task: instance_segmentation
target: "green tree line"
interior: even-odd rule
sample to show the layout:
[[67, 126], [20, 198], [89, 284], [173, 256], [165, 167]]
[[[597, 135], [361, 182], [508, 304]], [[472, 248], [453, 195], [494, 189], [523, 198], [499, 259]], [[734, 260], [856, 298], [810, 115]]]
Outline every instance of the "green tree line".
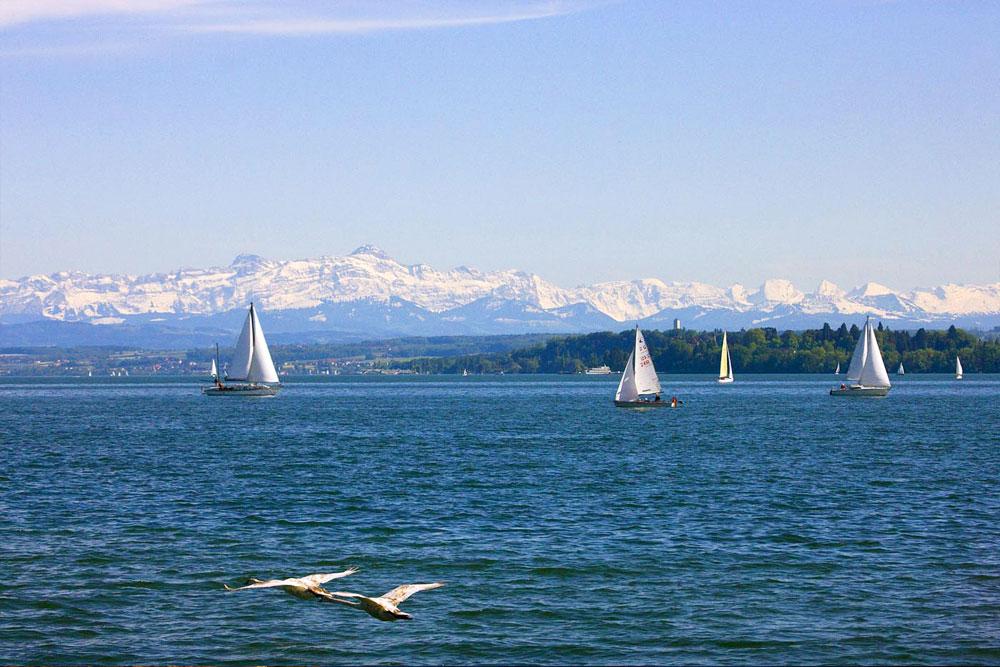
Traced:
[[[542, 344], [502, 353], [414, 359], [393, 365], [425, 373], [517, 373], [579, 373], [590, 367], [609, 365], [613, 371], [621, 371], [631, 351], [634, 331], [628, 330], [619, 333], [603, 332], [581, 335], [555, 336]], [[845, 372], [861, 331], [856, 325], [849, 328], [844, 323], [836, 330], [825, 324], [822, 329], [778, 332], [775, 328], [755, 328], [728, 333], [728, 343], [736, 372], [767, 373], [830, 373], [839, 363]], [[887, 368], [893, 373], [901, 360], [907, 372], [952, 372], [956, 356], [960, 356], [966, 373], [1000, 372], [1000, 340], [984, 340], [953, 326], [946, 330], [891, 331], [879, 323], [876, 336]], [[672, 331], [648, 330], [644, 336], [658, 370], [675, 373], [709, 373], [718, 371], [721, 351], [722, 332]]]

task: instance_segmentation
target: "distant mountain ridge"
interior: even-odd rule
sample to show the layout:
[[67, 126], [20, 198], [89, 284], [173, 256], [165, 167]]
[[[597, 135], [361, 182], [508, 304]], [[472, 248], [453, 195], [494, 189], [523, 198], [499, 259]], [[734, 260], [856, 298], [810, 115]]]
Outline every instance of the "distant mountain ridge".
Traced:
[[443, 272], [424, 264], [403, 265], [374, 246], [363, 246], [346, 256], [299, 260], [270, 260], [254, 255], [239, 255], [229, 266], [136, 276], [65, 272], [0, 281], [0, 342], [18, 330], [18, 345], [31, 338], [40, 322], [83, 323], [128, 328], [139, 337], [144, 329], [215, 337], [236, 329], [250, 300], [257, 302], [268, 333], [301, 334], [306, 340], [324, 336], [369, 336], [490, 334], [540, 332], [583, 332], [617, 328], [636, 322], [657, 328], [670, 327], [676, 316], [689, 328], [736, 328], [756, 326], [799, 328], [843, 321], [859, 322], [869, 314], [897, 328], [958, 326], [988, 328], [1000, 325], [1000, 283], [985, 285], [946, 285], [901, 293], [873, 282], [849, 291], [825, 280], [812, 293], [804, 293], [788, 280], [770, 279], [754, 290], [737, 284], [724, 288], [696, 282], [665, 282], [656, 278], [609, 282], [574, 288], [561, 288], [532, 273], [514, 270], [484, 272], [462, 266]]

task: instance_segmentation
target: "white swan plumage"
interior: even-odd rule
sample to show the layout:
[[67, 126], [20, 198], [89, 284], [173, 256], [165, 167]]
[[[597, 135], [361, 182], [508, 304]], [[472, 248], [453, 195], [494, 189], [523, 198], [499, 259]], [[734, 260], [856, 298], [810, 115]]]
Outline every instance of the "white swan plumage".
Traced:
[[377, 619], [383, 621], [410, 620], [413, 616], [400, 610], [398, 605], [417, 592], [442, 587], [444, 582], [435, 582], [433, 583], [411, 584], [401, 585], [378, 597], [370, 597], [356, 593], [337, 591], [320, 596], [322, 599], [360, 609]]
[[348, 576], [357, 572], [357, 568], [352, 567], [344, 571], [335, 573], [313, 574], [302, 577], [281, 579], [261, 580], [250, 577], [248, 585], [232, 588], [224, 583], [224, 588], [228, 591], [236, 591], [252, 589], [279, 588], [290, 594], [303, 599], [326, 599], [330, 592], [321, 586], [330, 581]]

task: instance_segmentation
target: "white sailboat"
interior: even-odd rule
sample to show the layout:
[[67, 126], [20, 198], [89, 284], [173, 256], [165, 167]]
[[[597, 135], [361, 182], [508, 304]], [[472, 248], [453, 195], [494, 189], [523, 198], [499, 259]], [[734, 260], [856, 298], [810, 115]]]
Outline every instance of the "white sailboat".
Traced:
[[840, 373], [840, 365], [838, 361], [835, 371], [835, 375], [839, 375]]
[[963, 370], [960, 359], [957, 355], [956, 357], [956, 370], [955, 372], [956, 376], [956, 380], [961, 380], [963, 377]]
[[210, 377], [215, 381], [218, 377], [218, 371], [217, 366], [216, 359], [213, 358], [211, 362]]
[[727, 335], [724, 331], [722, 345], [718, 383], [730, 383], [734, 382], [732, 363], [727, 341]]
[[216, 375], [214, 386], [203, 391], [206, 395], [274, 396], [280, 388], [280, 382], [269, 351], [254, 305], [251, 303], [249, 311], [235, 349], [234, 355], [224, 382]]
[[853, 354], [850, 365], [847, 371], [847, 383], [842, 385], [837, 389], [830, 389], [830, 396], [886, 396], [891, 388], [891, 384], [880, 352], [874, 330], [869, 318], [866, 322]]
[[897, 375], [905, 375], [905, 370], [902, 362], [901, 361], [897, 370]]
[[634, 345], [627, 362], [617, 389], [614, 401], [616, 407], [663, 407], [671, 404], [660, 400], [661, 388], [652, 359], [645, 341], [640, 329], [636, 325]]

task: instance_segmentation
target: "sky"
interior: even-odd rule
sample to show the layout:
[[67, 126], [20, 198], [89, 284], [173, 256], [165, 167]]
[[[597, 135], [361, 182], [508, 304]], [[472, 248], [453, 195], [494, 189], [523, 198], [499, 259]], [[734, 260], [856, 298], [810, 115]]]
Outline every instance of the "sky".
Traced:
[[755, 285], [768, 278], [787, 278], [809, 292], [823, 278], [849, 288], [872, 280], [896, 288], [1000, 281], [1000, 3], [865, 0], [717, 2], [649, 0], [451, 1], [4, 0], [0, 5], [0, 278], [68, 270], [108, 273], [140, 273], [229, 264], [240, 252], [285, 259], [344, 254], [372, 242], [403, 263], [525, 269], [563, 286], [636, 278]]

